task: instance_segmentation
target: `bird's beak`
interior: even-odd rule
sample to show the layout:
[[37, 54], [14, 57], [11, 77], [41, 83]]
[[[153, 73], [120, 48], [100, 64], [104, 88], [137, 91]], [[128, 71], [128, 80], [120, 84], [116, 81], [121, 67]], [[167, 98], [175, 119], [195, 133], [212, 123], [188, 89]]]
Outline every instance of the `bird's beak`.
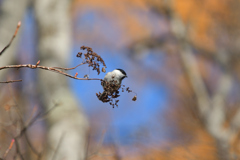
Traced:
[[125, 78], [128, 78], [128, 76], [125, 76]]

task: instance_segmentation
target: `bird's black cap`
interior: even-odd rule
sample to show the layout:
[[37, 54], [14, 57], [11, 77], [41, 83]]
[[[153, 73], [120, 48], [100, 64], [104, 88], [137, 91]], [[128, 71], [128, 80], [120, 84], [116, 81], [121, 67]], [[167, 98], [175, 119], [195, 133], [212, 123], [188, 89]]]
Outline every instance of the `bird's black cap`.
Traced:
[[118, 70], [123, 74], [126, 76], [127, 76], [126, 72], [122, 69], [115, 69]]

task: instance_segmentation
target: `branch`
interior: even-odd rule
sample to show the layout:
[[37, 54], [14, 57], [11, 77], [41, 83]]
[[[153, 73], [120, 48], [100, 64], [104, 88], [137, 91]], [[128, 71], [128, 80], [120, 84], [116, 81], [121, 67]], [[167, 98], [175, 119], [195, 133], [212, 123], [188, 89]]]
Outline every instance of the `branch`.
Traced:
[[16, 69], [23, 68], [28, 68], [35, 69], [37, 68], [50, 71], [60, 74], [64, 75], [71, 78], [79, 80], [98, 80], [102, 81], [102, 79], [94, 78], [78, 78], [75, 76], [71, 76], [73, 75], [67, 74], [67, 73], [60, 70], [72, 70], [85, 63], [82, 63], [76, 66], [77, 67], [69, 68], [53, 67], [39, 66], [37, 63], [36, 65], [28, 64], [12, 65], [11, 65], [0, 67], [0, 70], [12, 68], [18, 68]]
[[[80, 49], [88, 51], [84, 54], [82, 52], [78, 52], [77, 57], [82, 58], [83, 55], [85, 57], [83, 62], [74, 67], [70, 68], [57, 67], [53, 67], [39, 66], [40, 60], [35, 64], [37, 65], [29, 64], [11, 65], [0, 67], [0, 70], [11, 68], [18, 68], [16, 69], [23, 68], [28, 68], [35, 69], [37, 68], [54, 72], [61, 74], [74, 79], [81, 80], [98, 80], [102, 81], [102, 79], [94, 78], [89, 78], [84, 76], [84, 78], [77, 78], [78, 73], [76, 72], [74, 76], [73, 76], [62, 71], [63, 70], [71, 70], [75, 69], [81, 65], [86, 64], [88, 64], [88, 67], [91, 67], [98, 72], [98, 76], [99, 75], [101, 71], [103, 72], [105, 72], [106, 65], [104, 61], [101, 57], [101, 56], [94, 52], [93, 52], [92, 48], [86, 46], [82, 46]], [[1, 83], [9, 83], [18, 82], [21, 80], [14, 80], [10, 81], [0, 82]], [[14, 38], [17, 33], [18, 29], [19, 28], [21, 23], [20, 24], [19, 22], [18, 27], [13, 37]], [[11, 39], [10, 43], [3, 49], [5, 50], [9, 47], [12, 41]], [[100, 64], [104, 65], [102, 69], [100, 72]]]
[[46, 115], [50, 112], [59, 105], [56, 105], [58, 104], [55, 105], [50, 109], [47, 111], [43, 113], [39, 112], [35, 117], [33, 117], [31, 121], [25, 126], [23, 128], [20, 132], [18, 136], [15, 137], [15, 139], [18, 138], [20, 138], [32, 124], [41, 117], [45, 116]]
[[[99, 154], [97, 153], [99, 153], [102, 146], [103, 142], [106, 132], [106, 130], [104, 130], [100, 139], [99, 143], [96, 147], [96, 151], [95, 151], [88, 156], [86, 153], [87, 158], [85, 159], [91, 159], [95, 156]], [[87, 150], [88, 152], [88, 147]]]
[[190, 48], [188, 47], [190, 47], [187, 43], [186, 46], [181, 46], [184, 48], [179, 52], [181, 52], [180, 54], [183, 64], [186, 69], [186, 72], [189, 78], [191, 84], [195, 93], [197, 98], [198, 108], [202, 117], [206, 117], [210, 108], [209, 103], [210, 102], [208, 93], [204, 83], [201, 75], [198, 68], [196, 60]]
[[212, 105], [211, 103], [212, 108], [208, 115], [207, 122], [206, 126], [211, 133], [213, 135], [218, 138], [222, 140], [228, 141], [231, 136], [232, 131], [230, 130], [232, 129], [231, 127], [227, 128], [228, 127], [224, 128], [223, 125], [226, 120], [225, 105], [226, 105], [225, 102], [227, 96], [232, 86], [232, 78], [229, 73], [229, 71], [223, 71], [226, 73], [223, 73], [219, 81], [217, 90], [213, 97], [211, 101]]
[[232, 133], [236, 133], [236, 132], [240, 127], [240, 108], [239, 108], [233, 118], [230, 124], [230, 125], [232, 132]]
[[[57, 104], [55, 104], [52, 108], [47, 111], [43, 113], [39, 112], [36, 116], [32, 118], [28, 124], [26, 125], [22, 124], [24, 125], [19, 134], [13, 138], [15, 142], [16, 148], [16, 154], [20, 156], [21, 160], [24, 160], [24, 158], [20, 150], [19, 142], [17, 141], [23, 136], [21, 135], [25, 135], [25, 137], [29, 146], [33, 152], [33, 153], [37, 155], [37, 156], [39, 160], [42, 156], [42, 152], [38, 152], [30, 142], [29, 138], [28, 140], [28, 134], [27, 136], [26, 132], [32, 124], [38, 120], [39, 118], [47, 115], [54, 109], [59, 105]], [[20, 117], [23, 124], [23, 120], [21, 116]]]
[[3, 159], [5, 159], [9, 152], [12, 148], [15, 141], [15, 139], [12, 139], [11, 143], [10, 143], [9, 147], [5, 152], [4, 157], [3, 155]]
[[16, 36], [21, 25], [21, 21], [19, 21], [17, 27], [13, 36], [10, 41], [3, 49], [0, 53], [0, 57], [2, 55], [7, 48], [9, 48], [12, 42]]
[[64, 134], [63, 132], [58, 143], [55, 150], [54, 149], [54, 153], [52, 159], [53, 160], [55, 160], [57, 155], [57, 153], [59, 149], [65, 135], [65, 131]]
[[174, 12], [172, 8], [173, 2], [170, 0], [166, 1], [165, 0], [163, 4], [167, 14], [167, 16], [170, 22], [170, 27], [171, 31], [174, 36], [178, 41], [180, 45], [180, 57], [183, 65], [186, 70], [186, 73], [189, 79], [194, 92], [196, 94], [197, 102], [197, 106], [200, 113], [200, 116], [205, 120], [207, 116], [208, 112], [210, 108], [210, 100], [208, 92], [198, 68], [196, 59], [192, 52], [192, 48], [188, 42], [187, 34], [188, 28], [188, 26], [184, 24], [181, 20]]
[[23, 80], [19, 79], [21, 80], [13, 80], [0, 82], [1, 83], [8, 83], [21, 82]]
[[86, 64], [86, 62], [84, 62], [82, 63], [77, 65], [77, 66], [70, 68], [56, 67], [52, 67], [56, 69], [67, 70], [71, 70], [75, 69], [81, 65]]
[[222, 73], [220, 79], [219, 79], [217, 88], [211, 100], [212, 105], [211, 103], [212, 108], [210, 112], [209, 113], [207, 122], [208, 122], [206, 125], [208, 129], [211, 133], [213, 135], [219, 139], [227, 141], [229, 141], [229, 138], [231, 138], [231, 127], [223, 129], [223, 125], [226, 120], [225, 105], [226, 105], [225, 101], [232, 87], [233, 80], [232, 79], [231, 71], [228, 65], [229, 65], [229, 57], [227, 52], [223, 49], [219, 49], [217, 55], [216, 53], [216, 58], [220, 67], [221, 67], [222, 71]]
[[21, 160], [25, 160], [20, 150], [20, 146], [18, 141], [17, 138], [14, 138], [15, 142], [16, 150], [16, 154], [19, 155]]

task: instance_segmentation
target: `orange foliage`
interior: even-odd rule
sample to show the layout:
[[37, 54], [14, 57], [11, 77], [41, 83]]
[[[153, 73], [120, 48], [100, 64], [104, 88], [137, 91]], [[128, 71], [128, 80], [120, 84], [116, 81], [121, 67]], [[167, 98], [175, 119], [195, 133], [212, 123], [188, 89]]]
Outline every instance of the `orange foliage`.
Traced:
[[214, 141], [205, 131], [198, 129], [198, 131], [196, 131], [193, 140], [194, 138], [194, 141], [187, 144], [181, 145], [183, 146], [174, 147], [169, 154], [169, 155], [173, 157], [173, 159], [197, 159], [212, 160], [217, 159], [217, 155], [215, 143]]
[[201, 47], [205, 47], [209, 48], [214, 49], [214, 42], [211, 38], [209, 34], [209, 29], [212, 24], [212, 18], [209, 14], [206, 8], [207, 5], [205, 1], [200, 1], [186, 0], [182, 1], [180, 0], [176, 0], [173, 7], [175, 11], [185, 23], [191, 26], [191, 34], [190, 38]]
[[[188, 159], [205, 160], [217, 160], [217, 153], [214, 140], [204, 131], [199, 129], [194, 136], [194, 141], [187, 142], [187, 143], [177, 145], [174, 143], [159, 147], [160, 146], [154, 146], [147, 148], [148, 147], [138, 146], [124, 147], [108, 146], [102, 147], [100, 151], [97, 153], [91, 156], [91, 159], [96, 160], [103, 160], [107, 158], [109, 160], [115, 160], [119, 159], [126, 160], [153, 160], [151, 159], [158, 160], [184, 160]], [[141, 151], [131, 153], [131, 150], [133, 150], [137, 149]], [[126, 153], [124, 154], [120, 154], [119, 156], [119, 153]]]
[[231, 148], [230, 146], [230, 152], [231, 154], [236, 156], [239, 157], [240, 157], [240, 144], [239, 146], [240, 142], [239, 144], [240, 140], [240, 132], [239, 132], [233, 136], [230, 143]]
[[[130, 40], [134, 40], [141, 39], [145, 37], [150, 37], [154, 34], [152, 30], [153, 25], [148, 15], [151, 12], [152, 8], [157, 8], [161, 10], [164, 2], [161, 0], [158, 1], [154, 0], [123, 0], [119, 1], [115, 0], [100, 0], [102, 1], [90, 0], [86, 1], [82, 0], [75, 0], [73, 5], [75, 11], [82, 12], [92, 10], [97, 11], [107, 17], [114, 21], [114, 27], [122, 29], [122, 37], [121, 37], [123, 41]], [[235, 25], [232, 23], [239, 23], [232, 18], [237, 18], [235, 14], [233, 13], [232, 8], [227, 5], [228, 1], [224, 0], [220, 2], [217, 0], [201, 0], [203, 1], [195, 0], [172, 0], [172, 8], [176, 15], [178, 15], [183, 21], [185, 23], [190, 26], [189, 37], [193, 42], [196, 46], [212, 51], [216, 51], [216, 34], [219, 34], [216, 30], [220, 25], [229, 23], [229, 25]], [[162, 22], [159, 22], [158, 26], [155, 25], [154, 27], [160, 27]]]
[[[199, 47], [207, 50], [211, 52], [215, 52], [220, 34], [225, 34], [239, 27], [238, 16], [239, 13], [233, 10], [233, 6], [237, 4], [238, 0], [232, 0], [228, 1], [224, 0], [223, 1], [213, 0], [205, 0], [201, 1], [195, 0], [175, 0], [173, 5], [174, 10], [186, 24], [190, 26], [189, 36], [195, 45]], [[226, 33], [221, 33], [224, 30]], [[223, 30], [219, 30], [221, 27]]]
[[[78, 12], [78, 13], [82, 14], [87, 11], [94, 11], [112, 20], [112, 24], [114, 28], [118, 28], [121, 32], [121, 37], [120, 41], [117, 42], [120, 43], [128, 43], [129, 41], [141, 39], [142, 37], [146, 37], [152, 34], [151, 28], [151, 24], [148, 16], [149, 10], [148, 6], [146, 1], [140, 0], [131, 0], [133, 1], [123, 0], [119, 1], [113, 0], [103, 0], [99, 1], [91, 0], [86, 1], [82, 0], [75, 0], [73, 7], [74, 13]], [[143, 14], [140, 15], [134, 11], [139, 11]], [[96, 29], [98, 28], [96, 25]]]

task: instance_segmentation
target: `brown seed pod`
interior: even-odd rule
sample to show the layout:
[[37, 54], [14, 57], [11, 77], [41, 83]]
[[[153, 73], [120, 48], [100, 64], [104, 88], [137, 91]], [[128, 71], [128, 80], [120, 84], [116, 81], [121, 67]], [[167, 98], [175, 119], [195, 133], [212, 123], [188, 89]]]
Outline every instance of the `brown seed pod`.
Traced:
[[105, 74], [106, 71], [104, 66], [102, 69], [102, 73], [103, 71]]
[[135, 95], [132, 99], [132, 101], [136, 101], [137, 100], [137, 96]]

